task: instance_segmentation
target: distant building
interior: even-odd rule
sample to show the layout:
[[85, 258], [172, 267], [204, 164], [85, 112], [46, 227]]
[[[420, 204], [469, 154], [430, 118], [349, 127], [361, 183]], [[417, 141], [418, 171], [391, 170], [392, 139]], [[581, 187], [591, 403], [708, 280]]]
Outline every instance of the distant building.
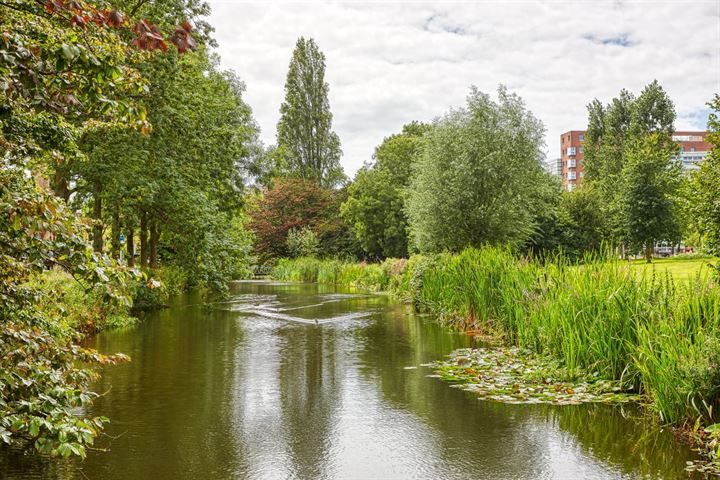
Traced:
[[561, 173], [564, 189], [568, 191], [574, 190], [580, 183], [584, 175], [584, 170], [583, 161], [584, 157], [583, 150], [583, 145], [585, 138], [585, 131], [570, 131], [561, 135]]
[[562, 175], [562, 160], [559, 158], [549, 160], [544, 163], [544, 169], [550, 174], [555, 175], [559, 177]]
[[711, 144], [707, 140], [707, 131], [696, 132], [676, 131], [672, 137], [681, 147], [680, 157], [682, 161], [684, 170], [695, 170], [699, 169], [699, 164], [710, 152], [712, 148]]
[[[584, 176], [584, 160], [583, 147], [586, 131], [572, 130], [561, 135], [560, 142], [561, 147], [560, 172], [565, 190], [572, 191], [581, 183]], [[676, 131], [672, 137], [681, 147], [680, 158], [683, 164], [683, 168], [687, 170], [697, 170], [701, 161], [709, 154], [711, 147], [706, 138], [708, 132], [702, 131]]]

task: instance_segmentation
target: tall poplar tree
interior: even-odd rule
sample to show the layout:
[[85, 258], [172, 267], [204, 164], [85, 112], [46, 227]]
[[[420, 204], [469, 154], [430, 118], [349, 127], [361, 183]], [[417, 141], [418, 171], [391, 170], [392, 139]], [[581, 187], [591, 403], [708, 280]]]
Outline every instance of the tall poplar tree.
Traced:
[[331, 187], [340, 183], [345, 177], [339, 162], [341, 154], [339, 137], [331, 130], [332, 120], [328, 97], [329, 86], [325, 79], [325, 57], [313, 39], [305, 40], [302, 36], [297, 42], [289, 68], [285, 86], [285, 99], [280, 108], [281, 117], [277, 127], [277, 137], [278, 149], [284, 156], [290, 175], [312, 181], [326, 187]]

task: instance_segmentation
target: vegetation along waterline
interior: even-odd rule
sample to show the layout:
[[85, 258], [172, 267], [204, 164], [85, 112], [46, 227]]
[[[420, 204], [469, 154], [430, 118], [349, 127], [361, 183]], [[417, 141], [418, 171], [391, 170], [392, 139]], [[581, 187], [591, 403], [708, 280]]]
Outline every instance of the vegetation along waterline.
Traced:
[[[718, 443], [720, 219], [720, 97], [706, 59], [717, 57], [716, 41], [668, 27], [653, 46], [651, 36], [628, 32], [614, 39], [582, 7], [572, 14], [588, 31], [567, 31], [572, 48], [538, 42], [509, 55], [507, 38], [521, 38], [523, 18], [508, 10], [509, 26], [493, 21], [480, 37], [471, 32], [501, 6], [473, 1], [462, 8], [429, 5], [394, 37], [385, 34], [404, 21], [392, 11], [351, 17], [369, 24], [360, 35], [328, 35], [314, 28], [334, 28], [342, 23], [317, 21], [346, 7], [310, 2], [288, 16], [281, 4], [241, 11], [218, 0], [0, 0], [0, 477], [6, 478], [1, 453], [13, 450], [57, 457], [93, 457], [110, 476], [112, 455], [94, 451], [105, 424], [128, 425], [136, 478], [160, 478], [152, 461], [139, 462], [138, 447], [171, 424], [185, 432], [201, 410], [219, 414], [171, 452], [170, 465], [186, 466], [191, 455], [206, 456], [196, 438], [214, 430], [229, 446], [237, 425], [226, 428], [227, 411], [272, 423], [259, 409], [277, 399], [276, 420], [293, 410], [316, 427], [314, 386], [335, 387], [317, 375], [337, 353], [350, 353], [338, 379], [363, 362], [371, 367], [378, 343], [390, 358], [380, 370], [393, 373], [381, 397], [403, 389], [406, 374], [422, 377], [412, 394], [433, 388], [459, 402], [450, 422], [465, 423], [474, 404], [508, 411], [518, 407], [479, 401], [405, 368], [394, 353], [412, 344], [441, 378], [493, 401], [532, 403], [644, 401], [667, 424], [683, 426], [705, 439], [706, 458], [712, 459]], [[211, 403], [183, 403], [180, 395], [164, 396], [157, 381], [142, 383], [144, 405], [160, 405], [165, 415], [176, 405], [180, 421], [133, 422], [118, 409], [129, 397], [96, 393], [122, 389], [124, 375], [155, 379], [161, 372], [146, 356], [169, 351], [179, 380], [199, 380], [186, 390]], [[356, 294], [322, 284], [349, 285], [396, 295], [442, 320], [425, 329], [442, 338], [454, 326], [456, 343], [426, 350], [419, 335], [401, 341], [396, 333], [427, 320], [387, 296]], [[624, 5], [611, 11], [637, 17], [636, 26], [675, 25], [684, 14], [696, 24], [716, 20], [703, 4], [659, 9]], [[663, 61], [628, 70], [668, 46], [690, 43], [698, 59], [688, 76], [669, 75]], [[612, 76], [571, 91], [552, 78], [574, 69], [558, 51], [593, 60], [595, 70]], [[327, 427], [306, 445], [328, 447], [339, 424], [359, 425], [358, 416], [334, 403]], [[246, 455], [249, 465], [269, 477], [320, 478], [319, 474], [296, 471]], [[273, 267], [277, 278], [314, 282], [262, 286], [232, 282]], [[475, 341], [458, 331], [467, 330], [503, 345], [448, 354]], [[251, 327], [259, 326], [267, 342], [233, 349]], [[192, 321], [192, 328], [225, 328], [210, 335], [173, 335]], [[431, 445], [419, 429], [393, 445]], [[195, 478], [212, 471], [198, 463], [171, 476]], [[218, 40], [243, 43], [223, 46], [240, 72], [226, 69]], [[192, 289], [195, 298], [178, 317], [176, 299]], [[237, 376], [225, 375], [254, 365], [278, 370]], [[530, 52], [552, 67], [532, 70], [525, 53]], [[353, 477], [373, 477], [373, 455]], [[392, 409], [369, 419], [385, 423], [403, 412]], [[375, 441], [346, 429], [360, 447], [354, 452]], [[528, 464], [512, 478], [541, 477]], [[356, 43], [403, 39], [369, 49]], [[533, 438], [542, 459], [552, 446]], [[127, 335], [134, 341], [105, 344], [103, 339]], [[492, 430], [480, 414], [475, 434]], [[253, 387], [263, 394], [232, 403]], [[504, 70], [491, 54], [516, 63]], [[400, 467], [405, 455], [390, 459], [390, 471]], [[322, 380], [290, 386], [289, 378]], [[276, 341], [295, 351], [266, 349]], [[448, 403], [437, 399], [431, 410], [440, 412]], [[515, 420], [510, 426], [522, 435], [526, 426]], [[457, 461], [439, 456], [449, 472]], [[346, 348], [368, 332], [359, 349]], [[227, 306], [226, 316], [205, 314]], [[301, 463], [318, 466], [318, 456]], [[696, 31], [715, 32], [704, 23]], [[386, 6], [369, 5], [366, 14]], [[206, 294], [224, 298], [209, 303]]]
[[435, 313], [447, 325], [499, 335], [508, 343], [559, 360], [567, 378], [588, 377], [619, 382], [623, 391], [641, 393], [664, 423], [712, 426], [717, 422], [720, 405], [720, 288], [709, 272], [679, 281], [667, 273], [639, 275], [625, 262], [588, 256], [578, 265], [559, 255], [543, 261], [518, 257], [505, 248], [485, 247], [480, 249], [468, 248], [458, 254], [416, 255], [408, 259], [388, 259], [380, 264], [361, 264], [303, 258], [279, 261], [272, 273], [278, 279], [351, 285], [372, 290], [389, 291], [419, 308]]

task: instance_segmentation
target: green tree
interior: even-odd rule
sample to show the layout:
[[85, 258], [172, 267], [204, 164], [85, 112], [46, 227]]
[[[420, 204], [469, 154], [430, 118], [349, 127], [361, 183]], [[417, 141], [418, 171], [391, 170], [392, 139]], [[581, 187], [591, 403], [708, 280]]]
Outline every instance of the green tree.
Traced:
[[540, 196], [538, 180], [543, 174], [541, 165], [544, 127], [525, 107], [521, 99], [500, 86], [497, 103], [473, 87], [468, 98], [466, 108], [454, 110], [435, 122], [434, 127], [426, 136], [423, 150], [414, 166], [406, 205], [412, 241], [420, 251], [458, 250], [471, 245], [507, 243], [520, 246], [530, 238], [535, 229], [534, 208], [528, 206], [536, 205]]
[[348, 198], [341, 208], [341, 215], [351, 226], [364, 251], [369, 255], [376, 258], [395, 257], [406, 257], [408, 253], [407, 217], [405, 211], [405, 190], [409, 182], [412, 163], [417, 156], [422, 146], [422, 137], [431, 127], [414, 122], [403, 127], [402, 133], [388, 137], [376, 149], [373, 157], [376, 162], [372, 165], [367, 165], [359, 170], [353, 182], [348, 186]]
[[[104, 225], [112, 225], [112, 239], [117, 239], [121, 230], [130, 241], [138, 233], [141, 267], [156, 268], [161, 262], [182, 267], [191, 283], [211, 284], [220, 288], [248, 259], [248, 238], [242, 217], [244, 182], [242, 176], [256, 143], [257, 129], [250, 109], [242, 98], [244, 86], [232, 72], [219, 71], [217, 58], [207, 55], [203, 47], [196, 52], [180, 57], [170, 55], [140, 65], [151, 87], [144, 100], [153, 126], [152, 131], [144, 135], [121, 126], [91, 131], [83, 138], [89, 161], [76, 164], [74, 172], [78, 191], [77, 202], [90, 205], [102, 241]], [[216, 258], [224, 258], [220, 245], [232, 252], [232, 262], [219, 263]], [[116, 251], [119, 246], [116, 241], [111, 247]], [[103, 249], [101, 240], [95, 249]]]
[[0, 304], [0, 443], [23, 445], [30, 443], [41, 452], [63, 456], [78, 455], [83, 457], [106, 421], [102, 418], [88, 418], [84, 409], [97, 395], [89, 389], [97, 374], [96, 367], [127, 359], [123, 356], [104, 356], [91, 349], [83, 348], [58, 332], [60, 319], [49, 316], [39, 304], [52, 301], [52, 294], [39, 290], [29, 282], [31, 276], [47, 269], [48, 265], [68, 271], [88, 292], [95, 291], [107, 301], [128, 302], [128, 282], [134, 278], [131, 272], [114, 267], [111, 261], [94, 253], [86, 242], [87, 228], [61, 200], [38, 187], [33, 177], [26, 175], [26, 165], [10, 163], [4, 158], [0, 164], [0, 212]]
[[[68, 186], [66, 165], [70, 159], [82, 156], [80, 136], [88, 129], [123, 123], [147, 132], [146, 110], [134, 98], [144, 92], [146, 85], [139, 71], [127, 60], [136, 56], [151, 57], [150, 50], [168, 51], [169, 46], [161, 29], [146, 20], [133, 21], [121, 12], [106, 8], [104, 3], [79, 0], [18, 0], [0, 4], [0, 155], [0, 277], [0, 412], [0, 443], [32, 444], [42, 452], [60, 456], [83, 455], [106, 421], [102, 418], [86, 418], [84, 411], [95, 395], [89, 388], [96, 375], [94, 367], [122, 360], [122, 356], [108, 357], [78, 345], [75, 338], [67, 338], [59, 327], [61, 320], [40, 307], [53, 296], [28, 283], [32, 275], [39, 274], [51, 266], [68, 271], [81, 285], [107, 301], [128, 302], [128, 281], [134, 275], [115, 266], [111, 260], [92, 251], [86, 240], [88, 233], [81, 219], [67, 209]], [[182, 53], [193, 46], [190, 24], [178, 26], [169, 41]], [[49, 177], [59, 198], [45, 191], [43, 177]]]
[[627, 147], [620, 191], [620, 207], [622, 222], [626, 229], [625, 236], [630, 248], [634, 250], [643, 250], [647, 262], [651, 262], [656, 242], [662, 240], [676, 242], [679, 238], [679, 226], [675, 219], [675, 195], [680, 184], [681, 165], [676, 156], [678, 146], [658, 132], [632, 140]]
[[601, 207], [602, 201], [598, 193], [591, 184], [585, 183], [571, 192], [564, 192], [560, 204], [560, 219], [562, 235], [562, 247], [570, 256], [579, 257], [586, 252], [597, 252], [601, 249], [603, 240], [607, 238], [607, 223]]
[[708, 140], [713, 146], [711, 153], [704, 160], [700, 166], [700, 169], [693, 174], [690, 184], [693, 194], [692, 209], [700, 231], [707, 238], [707, 249], [715, 255], [720, 255], [720, 95], [716, 94], [713, 99], [708, 105], [713, 111], [710, 115], [708, 121]]
[[288, 231], [287, 240], [287, 246], [289, 254], [292, 258], [301, 257], [314, 257], [318, 255], [320, 246], [318, 237], [314, 233], [312, 230], [307, 227], [303, 227], [302, 229], [292, 229]]
[[284, 154], [290, 174], [329, 187], [334, 186], [342, 182], [345, 178], [339, 162], [341, 154], [339, 137], [332, 130], [332, 118], [328, 96], [329, 85], [325, 80], [325, 57], [313, 39], [306, 40], [302, 37], [297, 41], [290, 64], [285, 86], [285, 98], [280, 108], [281, 117], [277, 126], [277, 146]]
[[[639, 175], [643, 169], [637, 164], [643, 160], [638, 157], [640, 150], [647, 154], [649, 145], [653, 145], [660, 150], [647, 157], [647, 161], [657, 166], [657, 155], [672, 155], [677, 153], [672, 137], [675, 110], [672, 101], [656, 80], [644, 88], [640, 96], [636, 97], [625, 89], [605, 107], [596, 99], [589, 106], [588, 130], [584, 147], [585, 181], [592, 184], [602, 200], [601, 204], [609, 230], [610, 239], [626, 247], [638, 248], [641, 242], [638, 235], [647, 237], [641, 234], [637, 224], [631, 226], [629, 222], [634, 222], [643, 217], [638, 210], [630, 213], [627, 197], [631, 189], [629, 175]], [[665, 218], [658, 222], [668, 226], [673, 223], [673, 219]], [[646, 141], [645, 137], [656, 134], [656, 141]], [[670, 216], [675, 209], [661, 210]], [[663, 181], [657, 181], [656, 186], [664, 185]], [[638, 195], [639, 191], [635, 188], [632, 195]], [[660, 236], [669, 235], [669, 230]], [[633, 156], [631, 163], [629, 155]], [[670, 196], [671, 191], [665, 193]]]

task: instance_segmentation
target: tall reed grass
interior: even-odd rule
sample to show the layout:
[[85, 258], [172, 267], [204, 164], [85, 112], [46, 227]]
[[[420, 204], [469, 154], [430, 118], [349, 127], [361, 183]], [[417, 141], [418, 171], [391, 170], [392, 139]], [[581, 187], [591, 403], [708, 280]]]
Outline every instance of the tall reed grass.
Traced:
[[562, 255], [542, 260], [519, 258], [508, 249], [495, 247], [467, 249], [458, 254], [414, 256], [407, 260], [390, 259], [380, 264], [353, 264], [304, 258], [280, 261], [273, 272], [276, 278], [301, 281], [331, 283], [392, 292], [422, 309], [438, 314], [442, 321], [459, 328], [473, 328], [503, 335], [507, 341], [559, 359], [570, 375], [593, 375], [603, 379], [621, 380], [626, 388], [646, 394], [664, 421], [676, 423], [700, 418], [707, 424], [717, 422], [720, 405], [720, 288], [709, 277], [699, 277], [677, 284], [669, 275], [638, 277], [622, 261], [587, 255], [579, 264], [572, 264]]

